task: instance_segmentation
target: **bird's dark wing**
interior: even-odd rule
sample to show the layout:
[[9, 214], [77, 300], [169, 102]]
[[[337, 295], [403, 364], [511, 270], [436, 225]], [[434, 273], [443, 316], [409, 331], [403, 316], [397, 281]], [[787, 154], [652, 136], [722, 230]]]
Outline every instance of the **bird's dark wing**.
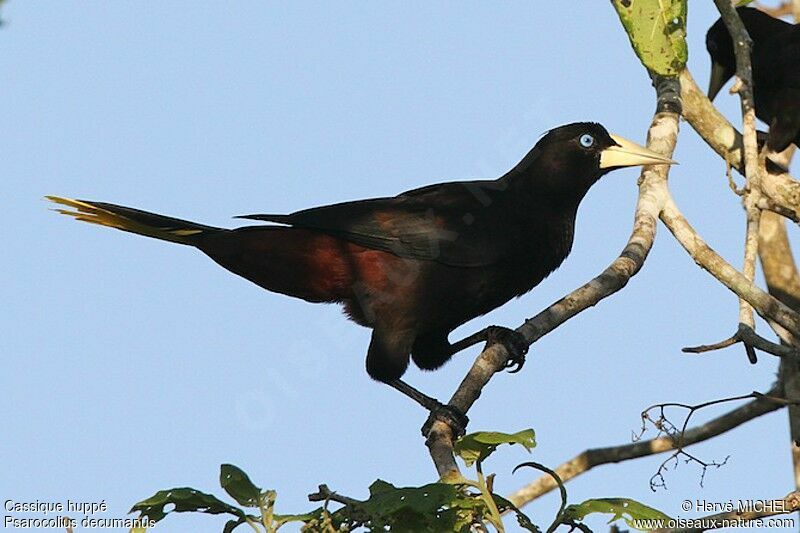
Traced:
[[772, 151], [781, 152], [794, 142], [800, 146], [800, 88], [787, 87], [776, 91], [770, 102], [772, 109], [768, 140], [768, 146]]
[[789, 26], [787, 31], [780, 32], [770, 39], [759, 45], [754, 55], [754, 64], [756, 81], [756, 95], [757, 115], [770, 124], [768, 146], [775, 151], [782, 151], [793, 142], [800, 142], [800, 26]]
[[362, 246], [392, 253], [401, 257], [428, 260], [454, 266], [467, 267], [484, 266], [496, 263], [508, 247], [508, 239], [497, 238], [503, 231], [501, 220], [505, 217], [499, 204], [501, 200], [499, 182], [488, 181], [446, 183], [413, 190], [394, 197], [348, 202], [303, 210], [287, 215], [260, 214], [237, 217], [272, 222], [321, 231], [338, 236]]
[[755, 70], [754, 75], [758, 79], [757, 85], [765, 85], [767, 90], [780, 87], [790, 87], [800, 89], [800, 25], [788, 26], [788, 27], [762, 42], [757, 43], [754, 51], [753, 64]]

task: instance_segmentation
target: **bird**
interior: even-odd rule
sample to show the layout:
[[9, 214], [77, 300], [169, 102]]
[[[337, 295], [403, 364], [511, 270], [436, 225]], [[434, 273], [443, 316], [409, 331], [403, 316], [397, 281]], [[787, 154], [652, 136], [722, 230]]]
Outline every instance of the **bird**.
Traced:
[[400, 380], [411, 361], [424, 370], [438, 369], [457, 352], [478, 342], [501, 342], [509, 352], [509, 367], [521, 368], [528, 345], [519, 332], [494, 325], [452, 344], [447, 337], [455, 328], [533, 289], [565, 260], [572, 247], [578, 206], [592, 185], [606, 172], [629, 166], [675, 163], [671, 159], [607, 131], [600, 123], [579, 122], [555, 128], [546, 133], [517, 165], [495, 180], [476, 180], [439, 183], [407, 191], [398, 195], [332, 204], [285, 214], [254, 214], [237, 217], [259, 223], [231, 229], [209, 226], [114, 204], [52, 196], [46, 198], [62, 206], [55, 210], [83, 221], [197, 248], [221, 266], [267, 290], [314, 302], [340, 303], [351, 320], [373, 330], [366, 357], [366, 371], [373, 379], [390, 384], [431, 411], [446, 407]]
[[[795, 25], [773, 17], [756, 8], [740, 7], [737, 11], [752, 41], [751, 61], [753, 72], [753, 87], [755, 111], [757, 117], [770, 126], [765, 140], [767, 148], [774, 152], [781, 152], [793, 143], [800, 147], [800, 25]], [[708, 93], [709, 99], [713, 100], [725, 83], [736, 74], [736, 62], [732, 39], [721, 17], [709, 29], [706, 35], [706, 47], [711, 59], [711, 72]]]

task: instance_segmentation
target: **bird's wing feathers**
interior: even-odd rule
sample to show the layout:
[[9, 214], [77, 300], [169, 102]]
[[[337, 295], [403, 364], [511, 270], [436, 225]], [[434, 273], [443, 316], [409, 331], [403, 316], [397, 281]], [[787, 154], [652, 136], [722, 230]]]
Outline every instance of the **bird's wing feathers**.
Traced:
[[757, 80], [757, 90], [770, 93], [776, 89], [788, 87], [800, 88], [800, 25], [788, 25], [785, 31], [779, 31], [755, 43], [753, 54], [753, 60], [754, 76]]
[[775, 93], [770, 101], [773, 117], [770, 123], [768, 138], [768, 145], [771, 150], [781, 152], [793, 143], [800, 143], [800, 83], [797, 87], [785, 87]]
[[771, 150], [782, 151], [794, 142], [800, 142], [800, 25], [790, 26], [788, 31], [778, 33], [773, 37], [758, 45], [753, 57], [754, 73], [756, 81], [756, 110], [758, 117], [770, 124], [768, 143]]
[[287, 215], [248, 215], [239, 218], [259, 220], [317, 230], [335, 235], [365, 247], [389, 252], [401, 257], [428, 260], [459, 267], [485, 266], [496, 263], [502, 254], [502, 240], [494, 238], [501, 226], [494, 216], [497, 212], [495, 182], [459, 182], [430, 186], [406, 192], [396, 197], [373, 199], [343, 203], [303, 210]]

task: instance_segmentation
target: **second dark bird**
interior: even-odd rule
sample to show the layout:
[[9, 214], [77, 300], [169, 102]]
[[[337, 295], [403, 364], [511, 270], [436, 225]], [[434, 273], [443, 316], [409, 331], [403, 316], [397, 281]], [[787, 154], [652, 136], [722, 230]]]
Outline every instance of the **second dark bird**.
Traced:
[[71, 208], [58, 210], [81, 220], [197, 248], [228, 270], [268, 290], [314, 302], [341, 303], [352, 320], [373, 330], [365, 365], [370, 376], [408, 393], [410, 388], [399, 382], [411, 359], [420, 368], [432, 370], [441, 366], [457, 351], [481, 340], [505, 342], [519, 364], [526, 348], [510, 329], [492, 328], [452, 345], [447, 336], [457, 327], [531, 290], [563, 262], [571, 250], [578, 206], [590, 187], [603, 175], [617, 168], [639, 165], [673, 163], [668, 158], [608, 132], [597, 123], [574, 123], [550, 130], [514, 168], [496, 180], [451, 182], [427, 186], [391, 197], [354, 201], [304, 210], [287, 215], [265, 214], [239, 217], [273, 223], [229, 229], [208, 226], [107, 203], [51, 197], [53, 201]]
[[[770, 126], [766, 141], [767, 147], [772, 151], [781, 152], [793, 143], [800, 147], [800, 26], [783, 21], [754, 8], [740, 7], [737, 11], [753, 43], [751, 58], [753, 70], [753, 87], [756, 116]], [[724, 84], [736, 74], [736, 63], [732, 39], [723, 21], [719, 19], [707, 31], [706, 44], [712, 63], [708, 97], [713, 100]]]

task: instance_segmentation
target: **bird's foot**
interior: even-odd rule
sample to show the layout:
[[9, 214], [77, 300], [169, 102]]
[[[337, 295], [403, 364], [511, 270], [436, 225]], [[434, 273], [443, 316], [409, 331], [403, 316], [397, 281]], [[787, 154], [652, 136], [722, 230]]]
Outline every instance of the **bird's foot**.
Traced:
[[788, 168], [780, 163], [776, 162], [769, 158], [766, 158], [765, 165], [766, 169], [769, 174], [778, 175], [790, 172], [789, 171]]
[[454, 437], [457, 438], [465, 435], [469, 418], [457, 408], [448, 404], [442, 404], [440, 402], [438, 406], [432, 409], [428, 418], [421, 429], [423, 436], [427, 438], [432, 428], [434, 422], [440, 421], [446, 424], [450, 427]]
[[526, 360], [525, 357], [529, 348], [528, 342], [522, 334], [514, 330], [500, 326], [489, 326], [486, 331], [487, 348], [493, 344], [502, 344], [508, 353], [508, 358], [504, 367], [511, 373], [518, 373], [522, 368]]
[[[766, 156], [765, 163], [766, 171], [770, 174], [782, 174], [790, 172], [785, 165]], [[757, 130], [756, 132], [758, 153], [761, 153], [765, 151], [766, 146], [769, 136], [768, 132]]]

